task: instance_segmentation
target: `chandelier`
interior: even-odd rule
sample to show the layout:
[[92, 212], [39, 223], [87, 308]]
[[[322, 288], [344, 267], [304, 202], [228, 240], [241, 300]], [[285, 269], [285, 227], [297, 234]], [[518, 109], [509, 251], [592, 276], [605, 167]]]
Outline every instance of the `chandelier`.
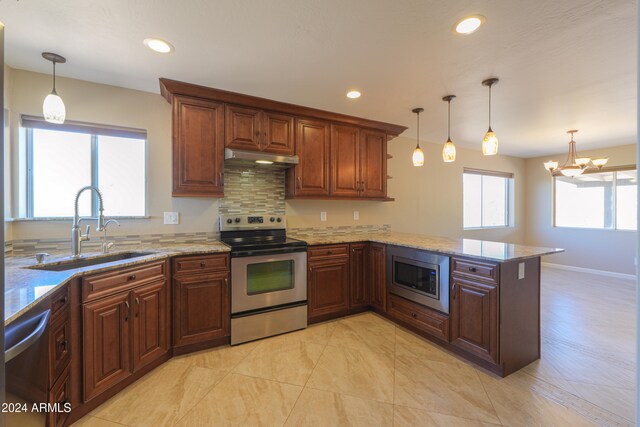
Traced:
[[558, 172], [567, 177], [575, 177], [580, 175], [588, 168], [590, 163], [597, 168], [600, 169], [608, 162], [608, 158], [602, 158], [592, 159], [588, 157], [578, 157], [576, 147], [576, 143], [573, 138], [574, 134], [579, 130], [570, 130], [566, 132], [571, 135], [571, 139], [569, 143], [569, 150], [567, 158], [564, 164], [559, 167], [558, 162], [553, 160], [545, 162], [544, 165], [545, 169], [555, 176]]

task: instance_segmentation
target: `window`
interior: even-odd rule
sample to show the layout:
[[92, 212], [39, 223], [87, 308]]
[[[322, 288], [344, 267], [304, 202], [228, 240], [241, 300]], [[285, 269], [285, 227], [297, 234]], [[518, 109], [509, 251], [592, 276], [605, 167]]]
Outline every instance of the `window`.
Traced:
[[571, 178], [560, 175], [554, 177], [554, 205], [555, 209], [554, 226], [559, 227], [568, 227], [602, 229], [637, 230], [636, 214], [637, 210], [637, 172], [634, 167], [622, 167], [615, 169], [610, 168], [605, 171], [586, 171], [578, 177]]
[[[103, 194], [104, 214], [108, 216], [146, 216], [146, 132], [116, 128], [100, 128], [95, 126], [75, 124], [51, 125], [36, 118], [23, 118], [23, 125], [27, 130], [27, 183], [27, 217], [39, 218], [72, 217], [74, 213], [74, 201], [77, 191], [84, 186], [92, 185], [98, 187]], [[98, 214], [98, 199], [96, 194], [88, 191], [83, 193], [79, 201], [79, 213], [83, 216], [94, 216]]]
[[486, 171], [465, 168], [463, 176], [463, 225], [465, 229], [505, 227], [510, 226], [510, 195], [512, 191], [513, 174], [509, 173]]

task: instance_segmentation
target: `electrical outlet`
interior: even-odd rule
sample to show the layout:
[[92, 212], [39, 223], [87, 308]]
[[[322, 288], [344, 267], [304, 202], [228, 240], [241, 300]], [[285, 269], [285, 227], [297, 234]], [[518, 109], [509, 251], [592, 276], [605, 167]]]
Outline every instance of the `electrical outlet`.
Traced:
[[167, 225], [175, 225], [179, 224], [179, 212], [164, 212], [164, 224]]
[[524, 262], [520, 262], [518, 266], [518, 279], [521, 280], [525, 278], [525, 264]]
[[320, 211], [320, 220], [324, 222], [325, 221], [327, 221], [327, 212], [322, 211], [321, 213]]
[[359, 211], [353, 211], [353, 220], [359, 220]]

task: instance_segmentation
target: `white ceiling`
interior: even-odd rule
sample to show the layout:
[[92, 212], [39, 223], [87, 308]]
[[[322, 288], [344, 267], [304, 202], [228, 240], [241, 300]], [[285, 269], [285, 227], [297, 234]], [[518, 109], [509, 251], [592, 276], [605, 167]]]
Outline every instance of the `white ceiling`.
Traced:
[[[415, 138], [415, 117], [410, 110], [418, 105], [425, 108], [421, 124], [421, 140], [443, 142], [446, 138], [446, 103], [440, 100], [446, 94], [458, 95], [452, 103], [452, 139], [459, 145], [478, 149], [487, 125], [487, 89], [480, 82], [491, 75], [501, 78], [493, 91], [493, 127], [500, 139], [500, 153], [526, 157], [566, 151], [566, 129], [578, 128], [578, 150], [633, 143], [636, 139], [636, 29], [634, 0], [316, 0], [198, 0], [55, 0], [0, 0], [0, 18], [6, 25], [6, 61], [11, 67], [49, 73], [51, 65], [40, 57], [42, 51], [52, 51], [67, 57], [68, 63], [57, 67], [59, 75], [159, 93], [157, 78], [163, 77], [410, 126], [403, 135]], [[459, 18], [475, 13], [487, 16], [486, 25], [468, 37], [452, 34], [451, 27]], [[161, 37], [175, 45], [175, 52], [165, 56], [143, 47], [143, 38]], [[344, 92], [353, 87], [364, 92], [360, 100], [347, 100]]]

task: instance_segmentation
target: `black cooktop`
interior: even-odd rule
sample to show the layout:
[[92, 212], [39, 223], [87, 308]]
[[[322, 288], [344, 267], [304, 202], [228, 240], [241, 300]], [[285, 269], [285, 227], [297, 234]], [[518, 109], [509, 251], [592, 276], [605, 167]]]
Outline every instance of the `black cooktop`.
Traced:
[[242, 231], [235, 231], [221, 232], [221, 241], [229, 246], [234, 250], [257, 250], [268, 249], [291, 248], [302, 248], [307, 246], [306, 242], [300, 240], [287, 237], [285, 230], [244, 230]]

